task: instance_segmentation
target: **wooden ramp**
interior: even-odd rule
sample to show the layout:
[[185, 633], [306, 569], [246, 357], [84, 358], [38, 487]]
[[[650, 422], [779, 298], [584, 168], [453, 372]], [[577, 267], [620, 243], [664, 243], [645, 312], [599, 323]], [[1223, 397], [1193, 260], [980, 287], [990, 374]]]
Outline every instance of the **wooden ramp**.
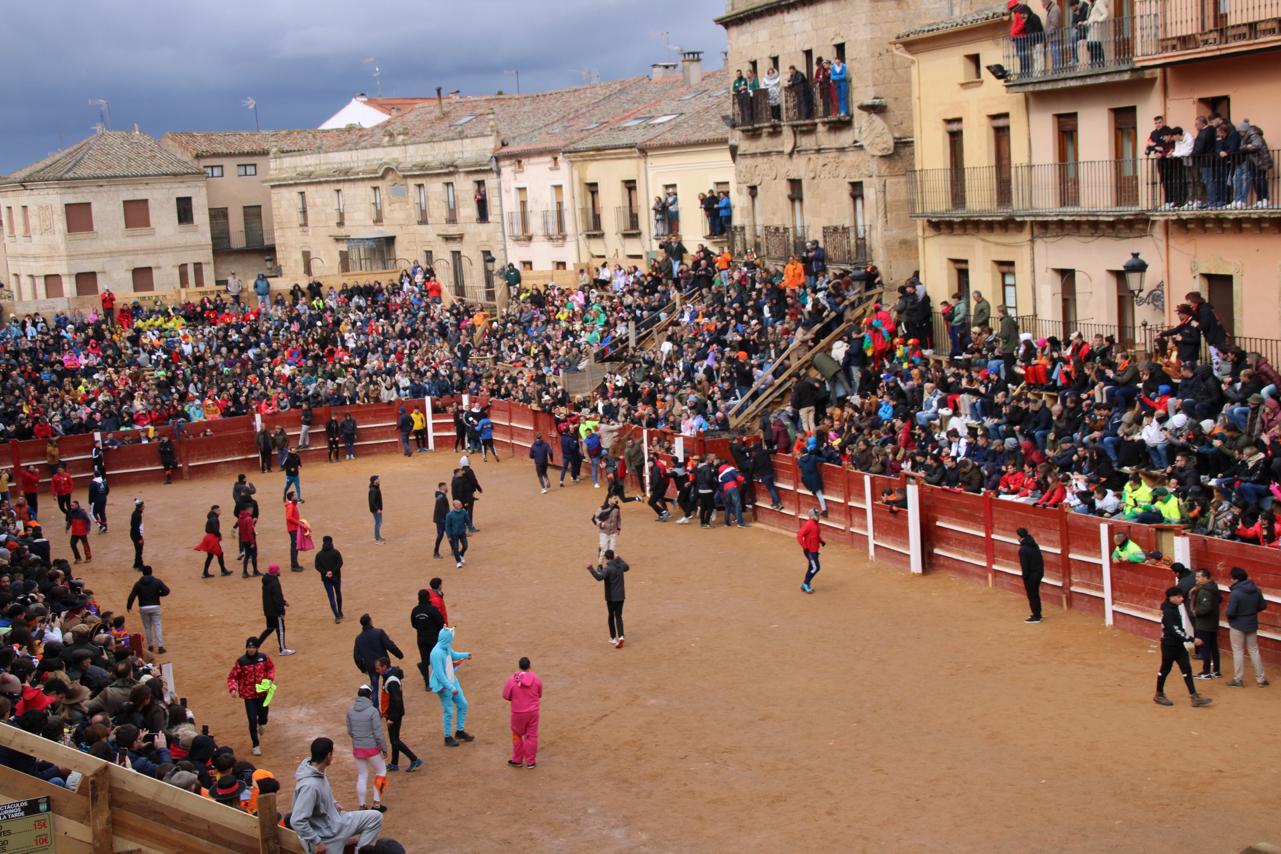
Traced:
[[[858, 301], [844, 308], [843, 317], [834, 330], [819, 340], [812, 338], [809, 331], [799, 334], [769, 373], [762, 375], [730, 414], [731, 430], [740, 430], [752, 425], [762, 412], [776, 404], [782, 396], [790, 391], [793, 384], [811, 364], [816, 354], [826, 351], [842, 336], [861, 323], [870, 312], [871, 307], [879, 302], [884, 291], [880, 289], [859, 295]], [[829, 312], [819, 324], [824, 325], [832, 318]]]
[[152, 854], [236, 852], [240, 854], [303, 854], [305, 849], [295, 832], [275, 825], [276, 795], [259, 797], [261, 818], [176, 788], [169, 784], [9, 726], [0, 726], [0, 745], [74, 771], [84, 775], [75, 793], [6, 767], [0, 767], [0, 797], [7, 801], [48, 797], [51, 803], [53, 840], [57, 854], [112, 854], [119, 851]]

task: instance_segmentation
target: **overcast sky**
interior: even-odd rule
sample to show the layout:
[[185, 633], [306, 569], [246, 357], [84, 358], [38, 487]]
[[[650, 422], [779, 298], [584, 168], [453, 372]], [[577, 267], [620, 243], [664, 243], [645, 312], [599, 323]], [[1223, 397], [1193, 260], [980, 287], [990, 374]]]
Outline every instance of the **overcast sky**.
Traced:
[[156, 137], [170, 130], [253, 130], [253, 116], [241, 103], [249, 95], [257, 100], [262, 129], [316, 127], [360, 91], [375, 94], [372, 57], [377, 57], [384, 96], [431, 96], [436, 86], [473, 95], [515, 90], [515, 78], [503, 71], [518, 68], [523, 93], [581, 84], [585, 68], [603, 80], [646, 73], [651, 63], [679, 57], [665, 43], [704, 51], [704, 69], [721, 66], [725, 32], [711, 20], [725, 9], [724, 0], [471, 0], [457, 2], [398, 0], [312, 0], [290, 3], [267, 0], [218, 0], [213, 3], [99, 0], [44, 0], [32, 3], [4, 2], [5, 78], [0, 90], [0, 173], [9, 173], [89, 135], [99, 116], [90, 99], [109, 99], [112, 129], [129, 129], [134, 122]]

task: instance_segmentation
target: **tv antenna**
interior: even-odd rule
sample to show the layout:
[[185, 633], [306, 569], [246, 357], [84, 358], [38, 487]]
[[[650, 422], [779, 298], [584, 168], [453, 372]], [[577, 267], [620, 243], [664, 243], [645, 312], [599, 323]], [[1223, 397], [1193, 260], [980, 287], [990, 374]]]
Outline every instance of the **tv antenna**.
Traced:
[[375, 81], [376, 87], [376, 96], [382, 98], [381, 83], [381, 70], [375, 57], [371, 56], [363, 60], [364, 64], [373, 65], [373, 70], [372, 75]]
[[101, 126], [104, 130], [110, 130], [111, 126], [111, 118], [109, 102], [106, 98], [89, 98], [88, 105], [98, 107], [99, 115], [99, 121], [97, 126]]
[[258, 113], [256, 100], [251, 96], [246, 98], [242, 101], [242, 105], [253, 112], [255, 123], [255, 132], [260, 131], [259, 115]]
[[593, 84], [599, 82], [599, 73], [598, 69], [583, 66], [575, 69], [568, 69], [572, 72], [576, 74], [580, 77], [584, 84]]

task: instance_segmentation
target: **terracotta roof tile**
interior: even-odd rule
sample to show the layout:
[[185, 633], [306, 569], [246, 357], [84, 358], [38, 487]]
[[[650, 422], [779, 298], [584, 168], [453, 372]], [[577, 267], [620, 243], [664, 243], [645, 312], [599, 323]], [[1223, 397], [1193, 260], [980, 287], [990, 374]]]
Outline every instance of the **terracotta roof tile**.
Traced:
[[254, 132], [173, 132], [165, 134], [160, 141], [161, 145], [176, 150], [192, 158], [238, 155], [267, 155], [274, 151], [285, 153], [316, 150], [342, 145], [351, 134], [349, 129], [319, 130], [303, 129], [299, 130], [274, 130]]
[[188, 161], [161, 146], [154, 138], [141, 132], [105, 131], [55, 153], [32, 165], [17, 171], [8, 178], [8, 183], [105, 179], [118, 178], [201, 175], [203, 171]]
[[1007, 4], [1002, 3], [983, 7], [970, 12], [926, 24], [901, 33], [896, 36], [895, 40], [900, 41], [914, 38], [996, 21], [1004, 19], [1008, 14]]

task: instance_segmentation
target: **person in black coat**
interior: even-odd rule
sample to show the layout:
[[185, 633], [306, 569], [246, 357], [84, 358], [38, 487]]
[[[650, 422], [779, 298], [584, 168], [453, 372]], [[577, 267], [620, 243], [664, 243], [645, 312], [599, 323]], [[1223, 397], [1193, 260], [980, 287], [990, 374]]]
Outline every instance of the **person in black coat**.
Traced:
[[388, 730], [388, 740], [391, 746], [390, 762], [387, 766], [387, 771], [399, 771], [399, 757], [402, 752], [411, 762], [405, 772], [413, 772], [422, 766], [423, 762], [401, 739], [400, 734], [405, 712], [402, 687], [403, 671], [391, 664], [390, 659], [384, 656], [375, 663], [375, 668], [384, 681], [385, 710], [383, 714], [387, 722]]
[[258, 637], [259, 648], [273, 631], [276, 633], [281, 656], [292, 655], [295, 651], [287, 647], [285, 636], [285, 611], [288, 604], [284, 597], [279, 575], [280, 566], [272, 563], [262, 577], [262, 604], [264, 616], [266, 620], [266, 628]]
[[361, 631], [356, 637], [353, 648], [353, 656], [356, 667], [370, 678], [368, 683], [375, 693], [378, 692], [380, 675], [375, 666], [379, 659], [390, 654], [399, 659], [403, 659], [403, 653], [383, 630], [372, 625], [371, 615], [365, 614], [360, 617]]
[[418, 603], [411, 612], [411, 624], [415, 631], [420, 660], [418, 668], [423, 678], [426, 690], [431, 691], [429, 679], [430, 655], [438, 640], [440, 631], [444, 626], [444, 616], [431, 602], [429, 590], [423, 589], [418, 592]]
[[1026, 528], [1019, 528], [1016, 533], [1019, 538], [1019, 558], [1023, 581], [1031, 612], [1025, 623], [1040, 623], [1042, 619], [1041, 600], [1039, 589], [1044, 576], [1044, 560], [1039, 546]]
[[623, 611], [625, 599], [625, 574], [630, 566], [610, 549], [604, 552], [605, 563], [597, 568], [588, 563], [587, 568], [592, 577], [604, 583], [604, 590], [607, 607], [611, 644], [620, 649], [624, 646]]
[[1201, 568], [1195, 572], [1196, 583], [1192, 595], [1192, 606], [1195, 637], [1201, 641], [1202, 672], [1195, 678], [1204, 679], [1221, 678], [1220, 657], [1218, 639], [1222, 596], [1217, 583], [1213, 578], [1209, 569]]
[[325, 535], [322, 541], [322, 546], [315, 556], [315, 568], [320, 574], [336, 624], [343, 621], [343, 605], [341, 583], [341, 573], [343, 562], [342, 554], [334, 546], [332, 536]]
[[1197, 693], [1192, 677], [1190, 660], [1185, 644], [1193, 643], [1198, 647], [1202, 646], [1202, 641], [1189, 635], [1183, 626], [1185, 591], [1176, 585], [1167, 589], [1161, 606], [1162, 618], [1162, 635], [1160, 645], [1162, 658], [1156, 684], [1155, 703], [1169, 707], [1174, 704], [1164, 695], [1164, 683], [1174, 664], [1179, 666], [1193, 706], [1206, 706], [1212, 702], [1210, 698], [1203, 697]]
[[468, 515], [468, 533], [478, 533], [478, 528], [474, 526], [475, 512], [474, 508], [477, 494], [483, 492], [474, 471], [470, 466], [468, 456], [463, 456], [460, 460], [460, 468], [455, 470], [455, 474], [451, 487], [452, 497], [462, 502], [463, 506]]
[[135, 499], [133, 511], [130, 520], [130, 538], [133, 544], [135, 553], [133, 569], [141, 571], [143, 564], [143, 547], [144, 543], [143, 528], [143, 515], [144, 503], [142, 499]]
[[439, 482], [435, 494], [435, 501], [433, 513], [433, 519], [436, 529], [436, 537], [433, 550], [433, 559], [441, 559], [440, 546], [445, 536], [445, 519], [450, 511], [450, 498], [444, 482]]

